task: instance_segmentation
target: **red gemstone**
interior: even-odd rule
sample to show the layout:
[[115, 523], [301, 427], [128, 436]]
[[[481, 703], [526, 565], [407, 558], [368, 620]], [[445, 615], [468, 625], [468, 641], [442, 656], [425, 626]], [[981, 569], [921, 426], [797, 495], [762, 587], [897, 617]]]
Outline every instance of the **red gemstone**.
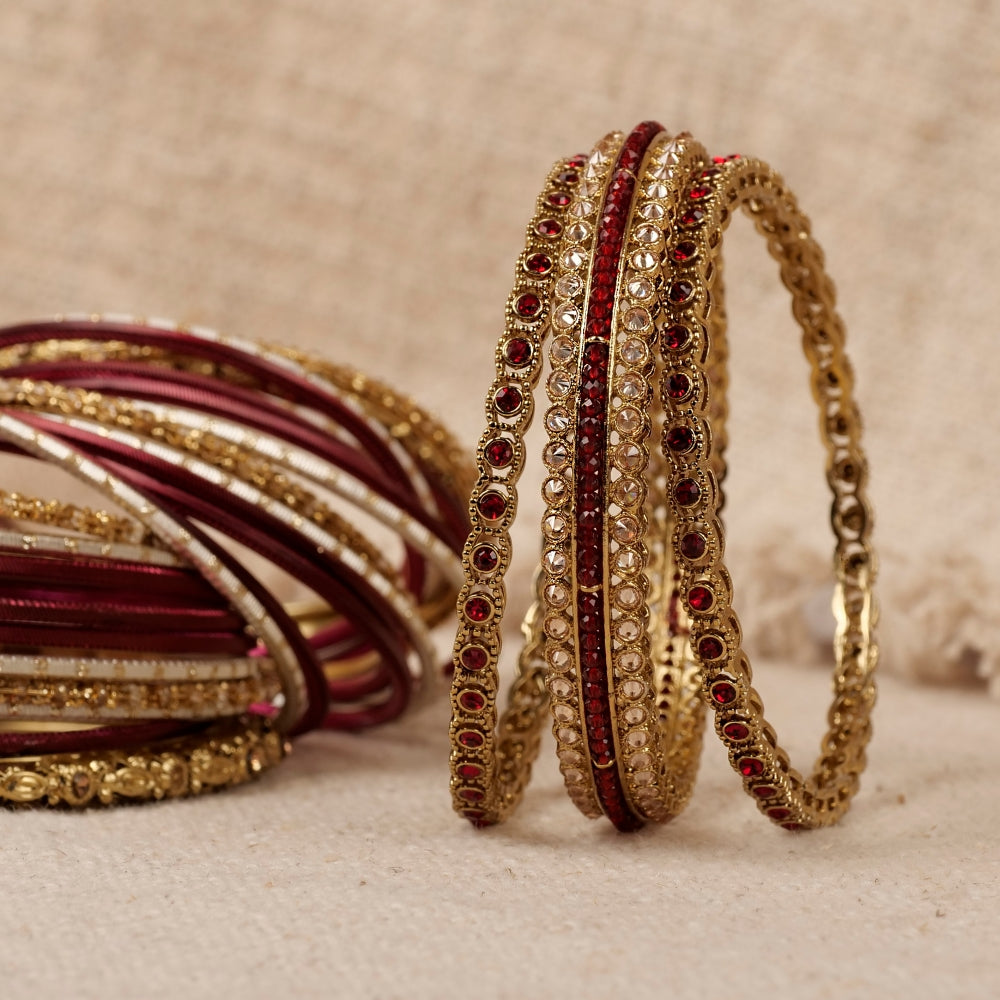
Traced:
[[704, 218], [706, 214], [705, 210], [696, 206], [687, 209], [681, 216], [680, 223], [687, 227], [693, 226], [699, 224]]
[[673, 350], [680, 350], [685, 348], [689, 344], [691, 337], [690, 331], [687, 327], [677, 324], [666, 328], [663, 332], [663, 342], [668, 349]]
[[556, 178], [557, 182], [569, 185], [577, 183], [579, 179], [579, 175], [576, 170], [568, 169], [559, 173]]
[[671, 252], [671, 256], [674, 261], [680, 263], [686, 262], [694, 258], [698, 252], [697, 244], [692, 241], [686, 240], [678, 243]]
[[668, 378], [667, 385], [667, 394], [669, 398], [677, 401], [682, 400], [690, 394], [692, 386], [691, 380], [689, 376], [683, 373], [675, 373]]
[[694, 293], [694, 286], [691, 282], [684, 280], [679, 280], [672, 283], [668, 291], [668, 297], [670, 302], [674, 304], [683, 304], [689, 301], [692, 297]]
[[736, 688], [728, 682], [724, 681], [720, 681], [711, 686], [711, 697], [717, 704], [722, 705], [729, 704], [736, 700], [737, 694]]
[[700, 499], [701, 491], [699, 484], [694, 480], [690, 479], [683, 479], [675, 485], [674, 494], [675, 498], [678, 504], [685, 507], [691, 506], [697, 503]]
[[778, 791], [775, 787], [767, 785], [759, 785], [752, 788], [753, 794], [763, 799], [767, 799], [776, 795]]
[[536, 226], [536, 232], [540, 235], [547, 238], [554, 238], [559, 236], [562, 231], [562, 225], [557, 220], [549, 218], [541, 220]]
[[468, 749], [479, 749], [485, 744], [485, 738], [483, 734], [477, 731], [471, 730], [465, 730], [458, 734], [457, 739], [460, 745]]
[[536, 275], [546, 275], [552, 270], [553, 264], [551, 259], [548, 255], [541, 253], [536, 253], [529, 256], [525, 261], [525, 269], [529, 272]]
[[458, 791], [458, 797], [469, 802], [481, 802], [485, 797], [483, 792], [477, 789], [469, 788], [463, 788]]
[[569, 204], [570, 200], [570, 196], [562, 192], [555, 192], [548, 194], [547, 202], [555, 207], [562, 208]]
[[583, 168], [587, 163], [587, 156], [584, 154], [578, 154], [567, 161], [567, 167]]
[[531, 342], [523, 338], [513, 338], [504, 345], [504, 356], [508, 364], [514, 367], [521, 367], [525, 365], [530, 361], [533, 351]]
[[493, 572], [496, 568], [499, 562], [499, 554], [496, 549], [490, 546], [483, 545], [478, 547], [473, 551], [472, 560], [474, 567], [479, 571], [485, 573]]
[[528, 292], [522, 295], [515, 301], [515, 310], [520, 317], [525, 318], [531, 318], [536, 316], [539, 312], [541, 308], [541, 301], [539, 297], [533, 293]]
[[502, 518], [507, 508], [507, 502], [504, 496], [494, 491], [488, 491], [481, 495], [477, 502], [477, 508], [482, 517], [493, 522]]
[[511, 442], [505, 439], [495, 439], [487, 444], [484, 450], [488, 463], [495, 468], [503, 468], [509, 465], [512, 461], [514, 452]]
[[696, 532], [690, 532], [682, 537], [680, 544], [681, 555], [690, 560], [698, 560], [704, 555], [707, 547], [707, 540], [703, 534]]
[[722, 731], [726, 738], [736, 742], [741, 742], [747, 739], [750, 734], [750, 728], [746, 723], [739, 721], [731, 721], [722, 726]]
[[709, 635], [702, 638], [698, 646], [698, 652], [700, 657], [704, 660], [712, 661], [720, 659], [725, 654], [725, 647], [722, 641], [718, 637]]
[[768, 817], [779, 822], [787, 819], [791, 814], [791, 810], [783, 807], [776, 807], [767, 810]]
[[478, 646], [468, 646], [463, 649], [460, 654], [460, 662], [468, 670], [478, 671], [484, 668], [489, 661], [489, 654], [485, 648]]
[[510, 415], [516, 413], [521, 407], [523, 400], [520, 390], [513, 386], [507, 386], [500, 389], [496, 394], [494, 398], [494, 405], [499, 412], [505, 415]]
[[715, 601], [715, 596], [712, 590], [704, 586], [695, 586], [689, 591], [688, 598], [688, 602], [691, 608], [698, 612], [706, 612], [712, 607]]
[[738, 768], [741, 774], [746, 777], [756, 777], [761, 775], [764, 770], [764, 765], [763, 761], [757, 758], [745, 757], [738, 761]]
[[787, 822], [781, 824], [782, 828], [786, 830], [793, 831], [797, 831], [805, 829], [802, 824], [795, 822]]
[[474, 780], [483, 774], [483, 769], [479, 764], [466, 764], [458, 765], [457, 772], [460, 777], [470, 780]]
[[712, 156], [712, 162], [716, 164], [724, 164], [727, 160], [727, 156]]
[[466, 618], [475, 623], [481, 623], [489, 620], [493, 613], [494, 608], [492, 604], [488, 599], [481, 597], [473, 597], [468, 599], [464, 607], [464, 613]]
[[461, 815], [472, 822], [477, 826], [481, 827], [489, 825], [481, 822], [485, 815], [485, 810], [471, 808], [462, 810]]
[[666, 439], [666, 443], [669, 450], [675, 453], [684, 453], [689, 451], [694, 447], [695, 441], [695, 435], [693, 429], [687, 426], [678, 426], [672, 428], [667, 432]]
[[471, 712], [476, 712], [480, 711], [485, 707], [486, 699], [480, 692], [468, 690], [463, 692], [458, 699], [460, 706], [464, 709]]
[[703, 186], [698, 186], [691, 189], [688, 193], [688, 197], [694, 200], [699, 200], [707, 197], [710, 193], [710, 188]]

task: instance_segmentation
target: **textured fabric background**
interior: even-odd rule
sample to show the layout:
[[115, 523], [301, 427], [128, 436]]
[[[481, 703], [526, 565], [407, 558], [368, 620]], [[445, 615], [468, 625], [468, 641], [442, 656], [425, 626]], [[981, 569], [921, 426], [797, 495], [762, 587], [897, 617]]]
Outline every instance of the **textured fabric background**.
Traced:
[[[38, 0], [0, 6], [0, 320], [86, 309], [165, 315], [316, 349], [392, 380], [443, 415], [472, 445], [515, 255], [536, 189], [550, 163], [646, 116], [692, 131], [713, 150], [753, 152], [779, 167], [811, 215], [840, 292], [865, 420], [882, 551], [887, 665], [932, 676], [997, 669], [1000, 532], [995, 518], [1000, 234], [992, 184], [1000, 147], [1000, 7], [992, 3], [800, 3], [532, 2], [174, 0], [170, 3]], [[257, 793], [104, 816], [3, 818], [4, 996], [257, 996], [282, 991], [335, 996], [604, 996], [624, 993], [630, 970], [641, 969], [634, 994], [792, 996], [962, 996], [997, 995], [997, 805], [980, 800], [999, 750], [994, 706], [977, 695], [908, 688], [889, 685], [865, 796], [842, 829], [794, 841], [764, 827], [720, 769], [675, 828], [624, 841], [576, 820], [550, 780], [512, 827], [477, 839], [447, 815], [441, 718], [427, 715], [392, 733], [354, 741], [318, 738]], [[774, 657], [803, 651], [794, 629], [752, 630], [776, 602], [806, 603], [828, 560], [821, 461], [796, 333], [772, 266], [747, 226], [736, 223], [727, 243], [733, 354], [731, 529], [733, 567], [755, 651]], [[767, 684], [768, 658], [758, 658], [764, 696], [778, 687], [786, 728], [812, 748], [821, 721], [822, 675], [786, 671]]]

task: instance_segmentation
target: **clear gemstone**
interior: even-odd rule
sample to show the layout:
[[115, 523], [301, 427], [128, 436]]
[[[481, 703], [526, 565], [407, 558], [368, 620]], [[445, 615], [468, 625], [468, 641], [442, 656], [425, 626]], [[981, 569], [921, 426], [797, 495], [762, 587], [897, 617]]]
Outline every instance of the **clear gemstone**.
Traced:
[[545, 554], [543, 558], [543, 564], [548, 572], [555, 575], [559, 575], [565, 572], [567, 563], [566, 557], [564, 553], [557, 549], [550, 549]]
[[567, 524], [565, 518], [557, 514], [553, 514], [546, 517], [543, 521], [542, 528], [545, 535], [550, 538], [558, 538], [564, 535], [567, 528]]
[[666, 184], [658, 180], [654, 180], [646, 185], [645, 194], [650, 198], [657, 199], [661, 199], [666, 197], [668, 193], [668, 188]]
[[643, 658], [641, 654], [634, 650], [627, 650], [620, 655], [618, 659], [618, 666], [625, 671], [632, 672], [641, 668], [643, 664]]
[[670, 171], [662, 160], [658, 158], [656, 165], [651, 167], [647, 172], [647, 176], [651, 179], [656, 180], [664, 180], [668, 179], [670, 175]]
[[615, 417], [615, 425], [619, 432], [625, 435], [634, 435], [641, 429], [643, 422], [641, 414], [634, 407], [625, 407], [618, 411]]
[[553, 433], [562, 433], [568, 429], [570, 422], [568, 411], [561, 407], [553, 407], [548, 413], [546, 417], [546, 428]]
[[639, 530], [637, 520], [631, 516], [627, 515], [618, 519], [614, 524], [612, 530], [615, 540], [623, 544], [629, 544], [635, 541], [638, 536]]
[[581, 221], [575, 223], [568, 228], [567, 234], [570, 239], [577, 242], [583, 242], [591, 235], [591, 225]]
[[624, 697], [633, 700], [641, 698], [645, 692], [645, 686], [643, 682], [636, 680], [629, 680], [621, 685], [621, 692]]
[[556, 470], [563, 468], [569, 462], [569, 450], [565, 443], [561, 441], [553, 441], [548, 444], [543, 453], [543, 459], [546, 465], [550, 468]]
[[559, 751], [557, 755], [560, 761], [569, 766], [578, 766], [583, 764], [585, 759], [578, 751], [567, 749]]
[[575, 722], [575, 713], [571, 707], [565, 704], [555, 704], [552, 710], [554, 718], [559, 722], [565, 724]]
[[599, 184], [593, 181], [581, 181], [576, 188], [577, 193], [580, 198], [591, 198], [600, 193], [601, 187]]
[[544, 591], [545, 598], [549, 605], [553, 607], [564, 607], [568, 600], [568, 591], [560, 584], [554, 583], [548, 585]]
[[568, 394], [572, 386], [572, 382], [568, 373], [561, 370], [556, 370], [550, 377], [548, 381], [548, 390], [551, 397], [559, 398], [564, 397]]
[[570, 744], [577, 742], [579, 738], [579, 734], [574, 730], [567, 727], [563, 727], [558, 730], [556, 734], [559, 741], [563, 743]]
[[640, 306], [627, 311], [624, 316], [623, 320], [625, 328], [631, 331], [639, 331], [647, 328], [651, 324], [651, 319], [648, 311]]
[[647, 752], [644, 751], [631, 756], [628, 761], [628, 765], [634, 769], [639, 770], [643, 770], [649, 768], [652, 763], [652, 756]]
[[542, 492], [545, 500], [550, 503], [557, 503], [565, 499], [566, 495], [566, 484], [564, 480], [557, 478], [552, 478], [545, 481]]
[[620, 588], [615, 595], [617, 604], [622, 607], [631, 610], [637, 607], [641, 600], [639, 591], [634, 587], [629, 585]]
[[565, 639], [569, 632], [569, 624], [566, 619], [559, 616], [551, 616], [545, 619], [544, 626], [546, 634], [557, 640]]
[[575, 202], [570, 209], [570, 214], [576, 218], [585, 218], [593, 214], [595, 205], [587, 199], [582, 199]]
[[614, 496], [617, 503], [621, 506], [630, 506], [637, 503], [641, 495], [641, 490], [640, 485], [637, 480], [627, 477], [621, 479], [615, 484], [614, 491]]
[[641, 634], [641, 627], [636, 619], [626, 618], [621, 618], [616, 625], [616, 634], [623, 642], [630, 643], [636, 641]]
[[577, 784], [582, 783], [585, 779], [584, 771], [574, 768], [570, 768], [563, 771], [564, 777], [567, 782]]
[[576, 295], [582, 290], [583, 284], [582, 280], [578, 275], [571, 274], [562, 276], [556, 284], [555, 288], [556, 294], [563, 298], [571, 298]]
[[623, 344], [620, 352], [623, 360], [628, 364], [640, 364], [646, 362], [648, 355], [648, 348], [644, 342], [635, 338], [631, 338]]
[[567, 650], [557, 647], [553, 647], [548, 650], [548, 661], [554, 670], [561, 672], [565, 671], [570, 666], [571, 658]]
[[636, 706], [628, 709], [623, 715], [624, 721], [630, 725], [638, 725], [645, 721], [646, 717], [646, 711], [641, 707]]
[[619, 395], [626, 401], [634, 401], [640, 398], [644, 393], [645, 389], [645, 385], [643, 381], [635, 375], [630, 374], [621, 379], [618, 389]]
[[626, 471], [633, 471], [639, 469], [643, 463], [643, 454], [639, 446], [632, 442], [628, 442], [619, 446], [615, 452], [615, 461], [618, 467]]
[[586, 253], [580, 248], [568, 248], [562, 255], [561, 259], [563, 266], [572, 269], [577, 269], [583, 266], [587, 259]]
[[660, 205], [654, 202], [644, 204], [639, 213], [645, 220], [656, 221], [661, 220], [665, 214], [665, 209]]
[[657, 263], [656, 257], [651, 253], [647, 251], [640, 251], [633, 254], [631, 261], [632, 265], [637, 269], [641, 271], [647, 271], [652, 269]]
[[638, 553], [634, 549], [626, 548], [622, 548], [617, 553], [615, 559], [615, 567], [618, 573], [622, 575], [630, 575], [636, 572], [640, 567], [640, 558]]
[[573, 692], [573, 685], [563, 677], [554, 677], [549, 679], [549, 688], [553, 695], [557, 697], [567, 697]]
[[627, 735], [626, 742], [629, 747], [635, 749], [640, 749], [646, 745], [648, 741], [648, 733], [643, 730], [634, 730]]
[[649, 225], [643, 225], [638, 228], [634, 234], [635, 239], [640, 242], [651, 245], [656, 244], [660, 239], [661, 234], [657, 227]]
[[627, 290], [629, 295], [634, 298], [642, 300], [647, 299], [652, 295], [654, 290], [652, 282], [648, 279], [640, 275], [635, 274], [627, 282]]
[[572, 340], [564, 334], [555, 338], [552, 343], [550, 350], [550, 356], [554, 363], [564, 363], [569, 361], [575, 356], [575, 346]]
[[645, 770], [634, 773], [632, 776], [632, 780], [635, 785], [642, 786], [649, 786], [653, 784], [655, 780], [655, 774], [650, 770]]
[[558, 304], [555, 309], [552, 320], [553, 326], [559, 329], [569, 329], [573, 327], [579, 319], [579, 311], [572, 302], [564, 302]]

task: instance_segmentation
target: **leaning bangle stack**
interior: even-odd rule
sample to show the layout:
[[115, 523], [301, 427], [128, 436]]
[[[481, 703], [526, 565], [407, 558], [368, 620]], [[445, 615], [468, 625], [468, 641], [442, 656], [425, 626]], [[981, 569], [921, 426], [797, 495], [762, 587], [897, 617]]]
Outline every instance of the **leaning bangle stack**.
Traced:
[[[572, 799], [587, 816], [607, 815], [620, 830], [672, 818], [684, 807], [694, 782], [706, 703], [716, 709], [716, 727], [748, 789], [770, 819], [792, 830], [831, 823], [846, 809], [864, 763], [875, 661], [868, 508], [862, 493], [865, 469], [840, 325], [820, 253], [783, 183], [763, 163], [739, 158], [715, 160], [687, 135], [670, 137], [656, 123], [644, 123], [629, 135], [611, 134], [592, 153], [556, 165], [536, 206], [497, 354], [497, 376], [487, 396], [488, 428], [479, 445], [479, 477], [469, 506], [473, 525], [465, 549], [466, 582], [459, 596], [452, 725], [452, 792], [455, 809], [478, 826], [499, 822], [517, 805], [537, 751], [545, 704], [550, 702], [561, 770]], [[836, 698], [820, 764], [808, 783], [791, 768], [764, 719], [739, 642], [720, 524], [727, 354], [720, 257], [722, 231], [736, 207], [747, 207], [767, 236], [804, 331], [828, 447], [842, 612], [837, 644]], [[524, 442], [547, 339], [552, 371], [547, 381], [543, 554], [510, 707], [497, 718], [498, 660], [517, 481], [524, 463]], [[649, 435], [662, 427], [662, 454], [649, 446]]]
[[[397, 717], [417, 691], [431, 690], [437, 669], [428, 631], [454, 599], [470, 474], [453, 440], [422, 409], [357, 373], [295, 354], [161, 322], [67, 318], [0, 330], [0, 438], [5, 449], [55, 464], [111, 501], [114, 511], [92, 511], [69, 504], [0, 492], [0, 511], [10, 525], [0, 536], [0, 560], [9, 570], [0, 592], [0, 718], [0, 740], [13, 800], [82, 803], [189, 793], [250, 777], [280, 757], [284, 737], [324, 724], [352, 730]], [[317, 600], [291, 615], [241, 561], [245, 548], [309, 586]], [[85, 758], [93, 786], [86, 796], [65, 791]], [[399, 538], [400, 566], [391, 564], [381, 535], [388, 528]], [[71, 753], [80, 758], [69, 763], [49, 751]], [[122, 768], [136, 779], [126, 793]], [[246, 753], [254, 766], [232, 763]]]

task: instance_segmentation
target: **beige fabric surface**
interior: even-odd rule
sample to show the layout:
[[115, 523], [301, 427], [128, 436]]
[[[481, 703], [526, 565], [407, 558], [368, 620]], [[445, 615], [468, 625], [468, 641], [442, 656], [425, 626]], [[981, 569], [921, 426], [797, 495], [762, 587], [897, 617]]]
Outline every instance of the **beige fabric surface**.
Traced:
[[[474, 443], [514, 259], [536, 188], [550, 163], [646, 116], [692, 131], [713, 150], [753, 152], [779, 167], [810, 214], [840, 292], [866, 425], [881, 546], [887, 666], [904, 676], [999, 672], [1000, 532], [997, 520], [999, 237], [991, 176], [1000, 151], [1000, 6], [988, 3], [595, 3], [285, 0], [35, 2], [0, 6], [0, 304], [7, 321], [83, 308], [170, 316], [318, 350], [403, 386]], [[709, 772], [688, 818], [627, 841], [577, 819], [548, 776], [511, 828], [476, 838], [447, 814], [441, 712], [364, 740], [312, 737], [289, 765], [258, 789], [209, 801], [99, 816], [3, 816], [3, 996], [266, 996], [279, 991], [321, 996], [585, 996], [632, 995], [859, 996], [996, 996], [999, 986], [995, 779], [997, 706], [980, 695], [896, 683], [887, 685], [866, 792], [842, 829], [793, 840], [765, 827], [721, 768]], [[732, 563], [763, 685], [806, 751], [816, 744], [825, 680], [815, 669], [768, 673], [776, 659], [813, 656], [794, 613], [768, 619], [768, 608], [808, 605], [828, 561], [821, 457], [795, 330], [773, 268], [746, 224], [736, 223], [726, 245], [734, 369], [730, 524]], [[527, 502], [521, 549], [530, 548], [535, 507]]]

